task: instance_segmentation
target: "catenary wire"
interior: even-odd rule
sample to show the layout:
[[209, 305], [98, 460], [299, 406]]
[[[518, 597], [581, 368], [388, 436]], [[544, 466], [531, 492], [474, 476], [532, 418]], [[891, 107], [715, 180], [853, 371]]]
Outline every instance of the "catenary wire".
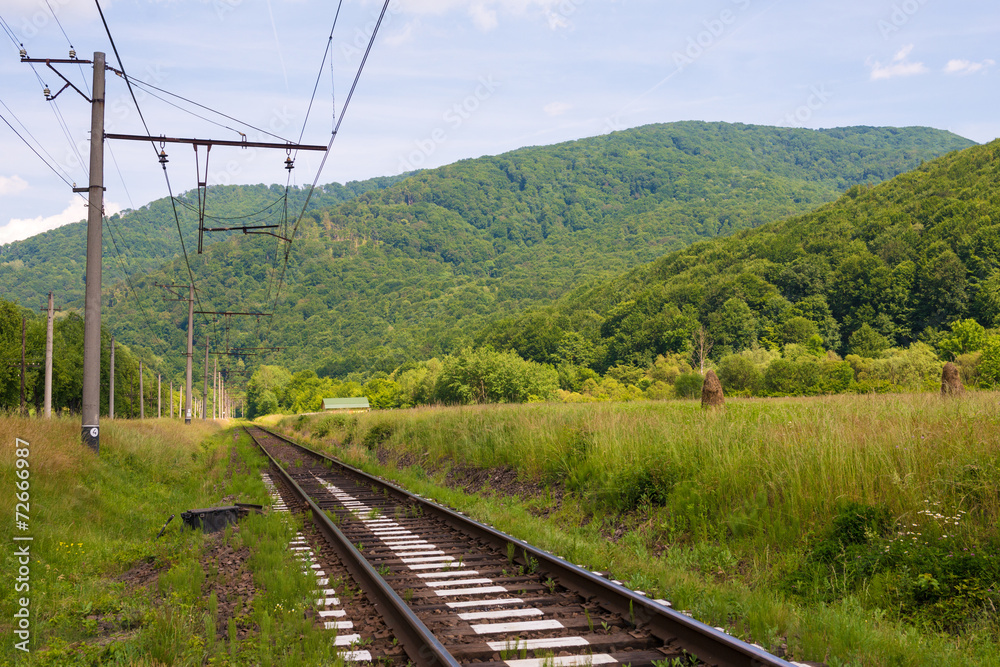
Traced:
[[[274, 306], [271, 311], [276, 310], [278, 300], [283, 283], [293, 242], [300, 223], [306, 212], [308, 205], [329, 155], [358, 83], [391, 0], [385, 0], [384, 4], [350, 89], [328, 144], [327, 151], [325, 152], [292, 231], [284, 254], [283, 265], [274, 299]], [[274, 317], [272, 320], [269, 335], [273, 327]]]

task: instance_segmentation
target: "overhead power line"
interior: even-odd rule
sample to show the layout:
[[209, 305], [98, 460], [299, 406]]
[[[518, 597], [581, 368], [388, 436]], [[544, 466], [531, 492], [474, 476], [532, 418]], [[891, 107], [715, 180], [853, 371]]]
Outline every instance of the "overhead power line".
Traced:
[[[300, 223], [304, 216], [323, 169], [329, 156], [348, 108], [352, 99], [358, 83], [391, 0], [385, 0], [378, 19], [376, 23], [344, 104], [340, 116], [335, 125], [326, 152], [323, 157], [306, 197], [305, 201], [289, 237], [290, 241], [285, 250], [283, 264], [274, 299], [273, 312], [277, 307], [277, 303], [283, 283], [293, 242]], [[271, 325], [273, 329], [273, 319]]]

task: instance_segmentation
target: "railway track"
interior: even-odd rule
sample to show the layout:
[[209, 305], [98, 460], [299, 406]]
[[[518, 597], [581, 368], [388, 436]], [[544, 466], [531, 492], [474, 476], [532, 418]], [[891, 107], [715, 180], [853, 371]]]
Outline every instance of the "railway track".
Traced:
[[[573, 665], [711, 665], [741, 667], [793, 665], [758, 648], [676, 612], [664, 601], [656, 601], [469, 518], [264, 429], [250, 426], [247, 431], [272, 462], [277, 481], [312, 513], [316, 525], [336, 551], [355, 582], [385, 620], [409, 661], [418, 666], [473, 664], [485, 667], [565, 667]], [[399, 656], [368, 656], [400, 664]]]

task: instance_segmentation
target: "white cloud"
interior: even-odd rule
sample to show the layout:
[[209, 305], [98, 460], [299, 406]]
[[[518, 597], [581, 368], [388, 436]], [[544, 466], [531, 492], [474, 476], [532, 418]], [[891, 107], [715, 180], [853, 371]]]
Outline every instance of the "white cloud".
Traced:
[[978, 63], [960, 59], [953, 59], [948, 61], [943, 71], [948, 74], [966, 75], [985, 70], [995, 64], [995, 60], [987, 59]]
[[0, 195], [12, 195], [26, 190], [29, 184], [17, 175], [10, 177], [0, 176]]
[[924, 73], [928, 71], [925, 65], [921, 62], [908, 62], [907, 58], [915, 46], [911, 45], [906, 46], [896, 53], [891, 62], [885, 65], [878, 61], [870, 64], [871, 70], [871, 80], [886, 79], [903, 76], [910, 76]]
[[563, 102], [553, 102], [543, 106], [543, 111], [550, 116], [558, 116], [564, 114], [572, 108], [571, 104]]
[[[41, 216], [31, 219], [12, 219], [4, 226], [0, 228], [0, 245], [23, 239], [72, 223], [87, 219], [87, 208], [83, 199], [75, 196], [65, 210], [58, 214], [46, 217]], [[105, 202], [105, 211], [108, 216], [121, 211], [121, 207], [116, 204]]]
[[469, 12], [475, 25], [480, 29], [484, 31], [490, 31], [498, 26], [497, 12], [486, 7], [485, 3], [481, 4], [476, 3], [469, 8]]

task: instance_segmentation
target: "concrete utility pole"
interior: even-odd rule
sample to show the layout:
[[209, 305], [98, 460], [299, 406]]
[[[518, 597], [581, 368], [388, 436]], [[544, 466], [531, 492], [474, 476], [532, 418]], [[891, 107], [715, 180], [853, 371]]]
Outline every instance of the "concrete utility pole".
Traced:
[[53, 355], [53, 333], [54, 305], [53, 294], [51, 291], [48, 296], [48, 308], [46, 338], [45, 361], [44, 396], [44, 413], [46, 419], [51, 418], [52, 396], [52, 377]]
[[140, 419], [144, 419], [144, 412], [143, 369], [143, 363], [140, 359], [139, 366], [139, 395], [140, 415]]
[[161, 375], [162, 374], [158, 373], [157, 378], [157, 417], [160, 418], [162, 417], [161, 402], [162, 395], [161, 386]]
[[170, 418], [173, 419], [174, 415], [174, 409], [173, 386], [173, 382], [171, 379], [170, 384], [170, 392], [169, 396], [170, 412]]
[[219, 385], [218, 382], [219, 378], [218, 369], [218, 359], [214, 358], [213, 383], [213, 391], [214, 395], [213, 410], [213, 418], [217, 418], [218, 414], [218, 409], [219, 403], [218, 399], [219, 395], [218, 390]]
[[83, 443], [99, 453], [99, 420], [101, 305], [102, 265], [103, 171], [104, 122], [105, 108], [105, 53], [94, 52], [93, 72], [90, 167], [85, 304], [82, 422], [81, 430]]
[[179, 407], [181, 414], [181, 418], [183, 418], [184, 411], [184, 407], [185, 403], [184, 402], [185, 398], [184, 391], [184, 385], [181, 385], [179, 389], [180, 396], [179, 397]]
[[204, 408], [202, 411], [202, 421], [207, 420], [208, 396], [209, 350], [209, 337], [206, 333], [204, 370], [203, 379], [203, 392]]
[[112, 335], [111, 340], [109, 374], [109, 419], [114, 419], [115, 414], [115, 345], [114, 338]]
[[189, 286], [189, 311], [187, 349], [186, 368], [186, 386], [187, 394], [185, 406], [185, 424], [190, 424], [192, 420], [192, 371], [193, 349], [194, 288], [193, 284]]

